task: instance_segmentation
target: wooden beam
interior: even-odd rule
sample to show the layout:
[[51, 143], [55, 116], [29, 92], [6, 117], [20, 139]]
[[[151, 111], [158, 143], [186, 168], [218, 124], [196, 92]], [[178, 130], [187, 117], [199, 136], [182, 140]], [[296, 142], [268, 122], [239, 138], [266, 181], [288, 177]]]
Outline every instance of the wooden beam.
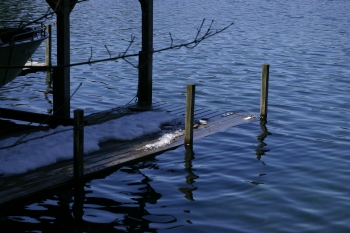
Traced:
[[139, 71], [138, 94], [138, 103], [149, 105], [153, 104], [152, 103], [152, 68], [153, 58], [152, 54], [153, 50], [153, 0], [139, 0], [141, 5], [142, 15], [142, 50], [139, 54]]
[[73, 119], [62, 117], [44, 114], [40, 114], [36, 113], [28, 112], [17, 110], [10, 109], [0, 108], [0, 118], [5, 118], [23, 121], [30, 122], [45, 124], [53, 126], [62, 125], [73, 125]]

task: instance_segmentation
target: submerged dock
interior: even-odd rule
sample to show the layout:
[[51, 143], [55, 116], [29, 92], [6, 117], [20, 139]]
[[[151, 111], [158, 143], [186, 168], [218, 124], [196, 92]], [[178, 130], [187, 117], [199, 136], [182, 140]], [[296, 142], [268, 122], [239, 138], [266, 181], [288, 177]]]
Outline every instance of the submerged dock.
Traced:
[[[158, 141], [161, 134], [148, 135], [129, 141], [108, 141], [100, 144], [100, 150], [84, 155], [84, 178], [90, 178], [101, 173], [118, 167], [126, 163], [135, 161], [150, 156], [155, 155], [184, 144], [184, 129], [178, 132], [176, 137], [168, 144], [158, 147], [149, 147], [145, 149], [145, 145], [149, 145]], [[12, 201], [25, 198], [44, 191], [56, 188], [74, 181], [74, 168], [73, 159], [70, 159], [37, 169], [28, 173], [0, 178], [0, 205]], [[201, 109], [195, 109], [194, 115], [195, 123], [193, 127], [193, 140], [198, 139], [215, 133], [253, 120], [254, 116], [214, 109]], [[87, 124], [98, 124], [132, 114], [144, 110], [137, 107], [130, 106], [126, 107], [122, 107], [83, 117]], [[166, 112], [184, 118], [185, 116], [185, 106], [171, 104], [164, 102], [159, 102], [152, 105], [147, 111], [151, 111]], [[120, 111], [120, 108], [124, 108], [128, 111]], [[169, 129], [161, 128], [168, 133]], [[203, 119], [206, 121], [203, 125]], [[202, 120], [202, 124], [198, 121]]]

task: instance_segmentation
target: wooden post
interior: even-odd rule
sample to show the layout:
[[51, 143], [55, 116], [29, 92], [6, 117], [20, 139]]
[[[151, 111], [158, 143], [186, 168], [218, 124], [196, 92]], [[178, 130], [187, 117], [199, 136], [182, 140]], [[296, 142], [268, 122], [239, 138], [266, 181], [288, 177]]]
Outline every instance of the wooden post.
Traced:
[[83, 159], [84, 153], [84, 111], [79, 109], [74, 110], [74, 201], [72, 211], [73, 209], [73, 214], [76, 220], [81, 221], [84, 213], [83, 208], [84, 201], [85, 197], [83, 177], [84, 175], [84, 157]]
[[149, 105], [152, 104], [152, 73], [153, 53], [152, 55], [153, 49], [153, 0], [139, 0], [141, 5], [142, 15], [142, 50], [139, 54], [139, 69], [138, 92], [138, 103], [145, 104]]
[[51, 57], [52, 51], [51, 47], [52, 41], [52, 26], [50, 24], [46, 24], [46, 31], [49, 35], [49, 36], [46, 40], [46, 45], [45, 58], [45, 62], [46, 66], [51, 66]]
[[188, 84], [187, 86], [186, 105], [185, 127], [185, 137], [184, 142], [185, 146], [188, 145], [192, 145], [193, 143], [193, 133], [194, 117], [194, 113], [195, 93], [195, 84]]
[[267, 118], [268, 97], [269, 71], [269, 64], [264, 64], [262, 67], [262, 76], [261, 91], [260, 110], [260, 118], [266, 120]]
[[74, 176], [75, 180], [80, 180], [83, 178], [84, 168], [83, 164], [84, 162], [83, 156], [84, 154], [84, 111], [79, 109], [78, 109], [74, 111]]
[[[46, 40], [45, 60], [45, 65], [49, 67], [53, 66], [52, 65], [52, 27], [50, 24], [46, 24], [46, 31], [49, 35], [49, 36]], [[51, 74], [51, 68], [47, 68], [46, 73], [46, 79], [47, 85], [48, 83], [51, 88], [52, 77]]]
[[58, 1], [54, 0], [45, 0], [55, 12], [57, 16], [57, 68], [53, 69], [53, 107], [54, 115], [64, 117], [69, 117], [70, 115], [70, 51], [70, 14], [74, 7], [77, 1], [75, 0], [62, 0]]

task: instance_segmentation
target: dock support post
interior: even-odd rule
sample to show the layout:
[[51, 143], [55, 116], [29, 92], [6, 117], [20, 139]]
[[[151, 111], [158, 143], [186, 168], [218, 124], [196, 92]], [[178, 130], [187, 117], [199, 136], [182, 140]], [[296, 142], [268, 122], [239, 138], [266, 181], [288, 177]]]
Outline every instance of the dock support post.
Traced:
[[[46, 24], [46, 31], [49, 35], [49, 36], [46, 40], [45, 60], [45, 65], [49, 67], [53, 66], [52, 65], [52, 32], [52, 28], [51, 24]], [[46, 73], [46, 78], [47, 84], [49, 84], [51, 86], [52, 79], [51, 74], [51, 68], [47, 68]]]
[[77, 1], [75, 0], [62, 0], [58, 1], [54, 0], [46, 0], [46, 1], [54, 11], [57, 16], [57, 66], [59, 67], [53, 69], [53, 109], [54, 115], [62, 117], [70, 117], [70, 53], [70, 14], [74, 7]]
[[75, 180], [80, 180], [83, 178], [84, 172], [84, 167], [83, 165], [84, 161], [83, 157], [84, 153], [84, 111], [79, 109], [75, 110], [74, 111], [74, 176]]
[[50, 66], [52, 65], [51, 62], [51, 57], [52, 51], [51, 47], [52, 41], [52, 26], [50, 24], [46, 24], [46, 31], [49, 35], [50, 36], [46, 39], [46, 43], [45, 60], [45, 64], [46, 66]]
[[269, 76], [269, 64], [263, 64], [262, 67], [262, 76], [261, 91], [260, 110], [260, 119], [262, 119], [266, 120], [267, 118], [268, 97]]
[[148, 105], [152, 105], [152, 73], [153, 53], [152, 55], [153, 49], [153, 0], [139, 0], [141, 5], [142, 15], [142, 50], [139, 54], [139, 69], [138, 92], [138, 103]]
[[194, 113], [195, 93], [195, 84], [188, 84], [187, 86], [186, 105], [185, 127], [185, 137], [184, 142], [185, 146], [194, 144], [193, 143], [193, 133], [194, 117]]
[[81, 221], [84, 213], [83, 208], [84, 201], [85, 197], [83, 176], [84, 174], [84, 157], [83, 159], [84, 153], [84, 111], [79, 109], [74, 110], [74, 197], [73, 210], [73, 214], [76, 220]]

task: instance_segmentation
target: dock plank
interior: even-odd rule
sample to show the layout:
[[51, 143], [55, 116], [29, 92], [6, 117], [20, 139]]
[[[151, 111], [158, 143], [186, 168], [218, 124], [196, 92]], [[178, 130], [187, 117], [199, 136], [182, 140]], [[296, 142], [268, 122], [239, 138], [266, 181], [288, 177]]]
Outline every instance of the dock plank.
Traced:
[[[184, 144], [184, 139], [183, 130], [171, 143], [158, 148], [144, 149], [144, 146], [157, 142], [161, 134], [148, 135], [131, 141], [111, 141], [100, 144], [100, 150], [86, 155], [84, 155], [84, 176], [89, 177], [127, 163], [172, 149]], [[31, 195], [66, 184], [73, 181], [73, 160], [65, 160], [24, 174], [0, 178], [0, 205], [7, 202], [31, 196]], [[200, 108], [195, 110], [195, 118], [197, 122], [200, 119], [207, 119], [207, 124], [200, 125], [193, 130], [194, 139], [202, 138], [226, 129], [232, 127], [251, 121], [255, 118], [247, 115], [221, 110], [204, 109]], [[84, 117], [89, 124], [99, 124], [106, 121], [136, 113], [124, 107], [120, 108], [121, 107]], [[181, 117], [185, 117], [185, 106], [171, 104], [164, 102], [160, 102], [152, 105], [152, 111], [161, 111], [170, 113]]]

